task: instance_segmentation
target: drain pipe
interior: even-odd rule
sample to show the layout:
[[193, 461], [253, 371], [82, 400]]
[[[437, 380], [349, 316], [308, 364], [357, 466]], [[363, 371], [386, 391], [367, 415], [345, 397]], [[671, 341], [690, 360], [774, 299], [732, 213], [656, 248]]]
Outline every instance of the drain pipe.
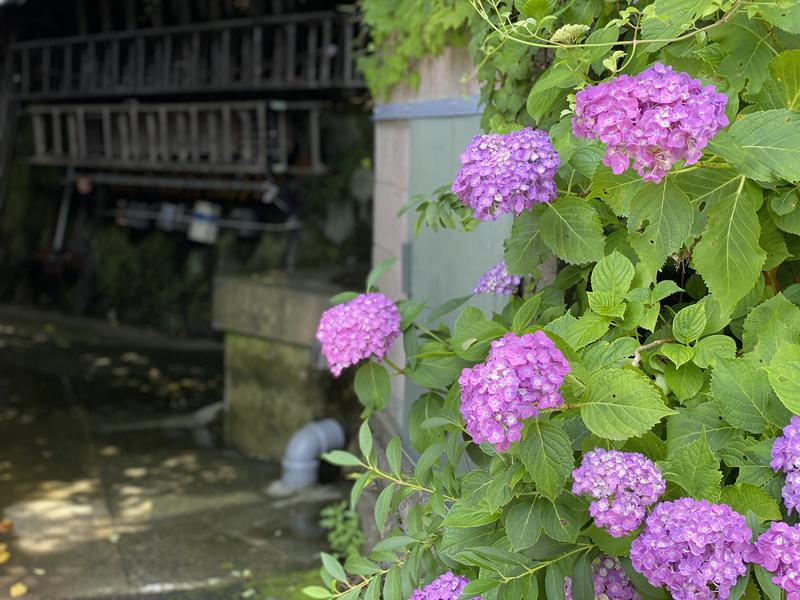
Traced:
[[307, 424], [294, 433], [287, 446], [282, 461], [282, 475], [281, 482], [286, 488], [295, 489], [302, 489], [314, 485], [318, 479], [320, 460], [320, 454], [335, 449], [343, 449], [345, 442], [345, 435], [342, 427], [335, 419], [324, 419]]

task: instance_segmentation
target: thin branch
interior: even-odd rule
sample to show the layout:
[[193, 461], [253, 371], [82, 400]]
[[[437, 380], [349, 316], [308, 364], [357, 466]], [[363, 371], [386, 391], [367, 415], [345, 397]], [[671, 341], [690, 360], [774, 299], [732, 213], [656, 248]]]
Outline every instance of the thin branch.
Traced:
[[636, 349], [634, 353], [634, 357], [631, 363], [634, 366], [638, 366], [641, 361], [641, 353], [642, 353], [657, 347], [666, 343], [674, 342], [676, 340], [673, 338], [665, 338], [640, 346]]

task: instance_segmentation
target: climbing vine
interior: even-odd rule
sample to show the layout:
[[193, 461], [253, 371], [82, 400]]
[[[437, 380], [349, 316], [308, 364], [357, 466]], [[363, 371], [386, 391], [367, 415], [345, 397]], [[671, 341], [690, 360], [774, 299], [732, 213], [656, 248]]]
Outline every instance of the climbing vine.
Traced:
[[[311, 598], [413, 598], [553, 599], [632, 598], [793, 598], [800, 594], [800, 288], [800, 4], [792, 1], [700, 0], [608, 1], [598, 0], [464, 0], [451, 23], [403, 59], [424, 55], [467, 26], [485, 108], [484, 129], [464, 151], [452, 187], [409, 203], [420, 227], [468, 229], [511, 212], [515, 224], [504, 244], [504, 260], [476, 283], [475, 293], [506, 294], [505, 309], [490, 316], [467, 304], [469, 295], [432, 308], [416, 299], [391, 301], [376, 288], [389, 263], [379, 264], [367, 280], [366, 293], [340, 295], [321, 321], [318, 336], [333, 373], [356, 367], [355, 389], [368, 415], [389, 406], [392, 377], [404, 377], [425, 389], [408, 414], [408, 445], [397, 439], [379, 448], [366, 421], [359, 432], [359, 456], [335, 450], [326, 459], [353, 472], [353, 506], [368, 486], [378, 493], [373, 517], [384, 538], [364, 556], [351, 556], [343, 563], [323, 554], [323, 584], [305, 589]], [[383, 40], [411, 40], [405, 21], [386, 20]], [[560, 265], [556, 278], [540, 277], [540, 266], [554, 254]], [[397, 3], [428, 10], [446, 3]], [[402, 343], [403, 363], [388, 355]]]

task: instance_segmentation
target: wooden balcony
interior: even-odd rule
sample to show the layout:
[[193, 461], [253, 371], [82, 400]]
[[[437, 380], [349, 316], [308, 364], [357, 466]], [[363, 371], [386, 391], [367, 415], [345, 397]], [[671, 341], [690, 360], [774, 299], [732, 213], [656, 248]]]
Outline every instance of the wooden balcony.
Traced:
[[363, 88], [363, 82], [354, 67], [358, 28], [357, 17], [330, 12], [310, 12], [206, 23], [20, 42], [12, 44], [13, 94], [17, 99], [35, 101], [100, 97], [273, 91], [352, 90]]
[[[251, 176], [267, 179], [270, 172], [318, 173], [324, 171], [320, 156], [319, 102], [294, 103], [258, 101], [252, 102], [143, 104], [135, 102], [108, 104], [31, 105], [28, 109], [33, 132], [34, 153], [30, 160], [33, 164], [105, 171], [132, 171], [180, 175]], [[301, 164], [290, 163], [297, 156], [305, 157]]]

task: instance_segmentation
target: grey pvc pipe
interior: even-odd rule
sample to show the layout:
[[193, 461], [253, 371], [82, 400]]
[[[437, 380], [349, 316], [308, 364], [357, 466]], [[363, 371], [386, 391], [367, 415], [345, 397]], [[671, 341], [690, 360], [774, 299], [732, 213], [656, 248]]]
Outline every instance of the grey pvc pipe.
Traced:
[[320, 455], [331, 450], [344, 448], [345, 436], [342, 426], [334, 419], [325, 419], [308, 423], [293, 434], [288, 443], [282, 460], [282, 475], [281, 482], [289, 489], [302, 489], [314, 485], [318, 480], [320, 461]]

